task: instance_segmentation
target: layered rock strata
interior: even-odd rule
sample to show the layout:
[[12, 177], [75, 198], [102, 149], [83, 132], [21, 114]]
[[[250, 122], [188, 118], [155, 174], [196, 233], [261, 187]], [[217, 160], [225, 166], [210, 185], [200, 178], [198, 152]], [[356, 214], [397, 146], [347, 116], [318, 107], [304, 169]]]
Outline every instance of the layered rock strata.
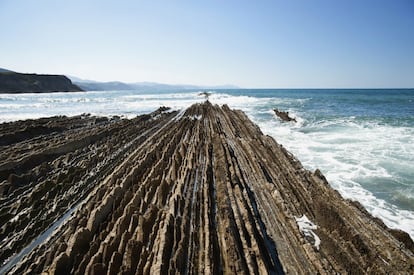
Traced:
[[[88, 116], [68, 118], [62, 117], [0, 125], [2, 135], [0, 139], [1, 210], [0, 261], [11, 261], [13, 254], [25, 249], [34, 239], [40, 243], [6, 270], [12, 273], [91, 274], [168, 274], [172, 273], [193, 274], [301, 274], [368, 273], [377, 274], [394, 273], [409, 274], [414, 271], [413, 247], [410, 237], [404, 232], [388, 229], [381, 221], [370, 216], [360, 204], [342, 199], [338, 192], [333, 190], [318, 170], [313, 173], [304, 169], [299, 161], [273, 139], [267, 136], [240, 111], [212, 105], [208, 101], [179, 112], [164, 109], [130, 120], [100, 119]], [[54, 225], [56, 230], [38, 240], [38, 236]]]

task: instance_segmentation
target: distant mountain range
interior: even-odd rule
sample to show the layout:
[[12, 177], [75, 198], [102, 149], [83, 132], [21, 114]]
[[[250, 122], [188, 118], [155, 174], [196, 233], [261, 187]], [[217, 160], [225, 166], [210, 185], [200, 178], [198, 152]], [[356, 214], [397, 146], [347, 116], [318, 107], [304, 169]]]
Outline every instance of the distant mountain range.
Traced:
[[102, 82], [91, 80], [86, 80], [76, 77], [72, 76], [68, 76], [72, 81], [75, 84], [85, 91], [99, 91], [122, 90], [172, 90], [183, 89], [187, 90], [196, 89], [236, 89], [240, 87], [232, 85], [208, 86], [186, 85], [175, 85], [159, 83], [149, 82], [126, 83], [118, 81]]
[[188, 85], [177, 85], [149, 82], [126, 83], [118, 81], [100, 82], [92, 80], [86, 80], [74, 76], [54, 75], [38, 74], [18, 73], [4, 68], [0, 68], [0, 93], [28, 93], [33, 92], [37, 93], [48, 92], [77, 91], [108, 91], [121, 90], [158, 91], [169, 90], [218, 89], [238, 89], [239, 87], [232, 85], [206, 86]]

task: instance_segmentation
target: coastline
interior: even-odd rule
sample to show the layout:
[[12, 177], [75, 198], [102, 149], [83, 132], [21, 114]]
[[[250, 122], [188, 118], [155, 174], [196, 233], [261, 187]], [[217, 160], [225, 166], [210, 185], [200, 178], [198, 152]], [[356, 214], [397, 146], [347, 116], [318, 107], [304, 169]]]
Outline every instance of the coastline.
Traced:
[[[16, 266], [15, 272], [41, 271], [94, 272], [105, 270], [124, 270], [148, 272], [178, 271], [199, 272], [205, 267], [207, 272], [223, 271], [228, 273], [264, 271], [281, 273], [299, 272], [324, 273], [352, 271], [384, 272], [413, 272], [413, 244], [408, 234], [388, 228], [369, 214], [360, 204], [342, 199], [338, 192], [333, 190], [319, 171], [311, 172], [305, 170], [297, 159], [270, 137], [265, 135], [242, 112], [205, 103], [194, 105], [182, 112], [162, 110], [130, 120], [96, 118], [88, 116], [64, 117], [11, 123], [5, 129], [19, 138], [2, 139], [4, 162], [0, 164], [2, 180], [2, 221], [9, 221], [2, 232], [2, 261], [21, 249], [71, 208], [82, 201], [82, 206], [50, 238], [47, 246], [39, 246]], [[15, 248], [5, 255], [5, 239]], [[45, 215], [45, 220], [32, 220]], [[308, 227], [300, 226], [303, 220]], [[54, 261], [52, 255], [59, 255]]]

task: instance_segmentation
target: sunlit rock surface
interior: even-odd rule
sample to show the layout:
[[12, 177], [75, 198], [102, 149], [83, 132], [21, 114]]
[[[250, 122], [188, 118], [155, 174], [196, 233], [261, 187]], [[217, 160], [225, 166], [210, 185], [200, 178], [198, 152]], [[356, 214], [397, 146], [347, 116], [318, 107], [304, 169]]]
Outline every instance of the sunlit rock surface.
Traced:
[[108, 119], [88, 116], [62, 117], [0, 124], [0, 223], [0, 260], [3, 264], [1, 272], [21, 273], [84, 274], [218, 274], [222, 273], [239, 274], [301, 274], [368, 273], [377, 274], [392, 273], [409, 274], [414, 272], [413, 244], [407, 233], [388, 229], [381, 221], [370, 216], [360, 204], [345, 200], [329, 186], [324, 177], [318, 170], [313, 173], [304, 169], [299, 161], [273, 139], [265, 135], [240, 111], [230, 110], [227, 106], [219, 107], [206, 102], [179, 112], [162, 108], [153, 113], [129, 120], [116, 118]]

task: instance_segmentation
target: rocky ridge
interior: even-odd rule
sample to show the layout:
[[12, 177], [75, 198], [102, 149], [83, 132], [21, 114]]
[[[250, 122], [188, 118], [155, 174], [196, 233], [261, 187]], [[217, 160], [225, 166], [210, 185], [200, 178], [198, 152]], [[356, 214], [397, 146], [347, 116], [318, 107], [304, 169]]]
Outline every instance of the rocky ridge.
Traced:
[[[299, 161], [273, 139], [262, 134], [259, 128], [249, 120], [243, 112], [213, 105], [206, 101], [179, 112], [164, 108], [131, 120], [98, 118], [84, 115], [70, 118], [62, 117], [0, 124], [0, 227], [0, 262], [9, 263], [14, 261], [16, 265], [3, 266], [2, 272], [21, 273], [84, 274], [163, 274], [167, 273], [216, 274], [225, 273], [250, 274], [303, 274], [362, 273], [381, 274], [392, 273], [409, 274], [414, 272], [413, 243], [407, 233], [387, 228], [381, 221], [371, 216], [360, 204], [343, 199], [328, 183], [320, 171], [311, 172], [304, 169]], [[26, 249], [26, 253], [17, 258], [16, 253]], [[37, 245], [27, 249], [33, 240]]]

